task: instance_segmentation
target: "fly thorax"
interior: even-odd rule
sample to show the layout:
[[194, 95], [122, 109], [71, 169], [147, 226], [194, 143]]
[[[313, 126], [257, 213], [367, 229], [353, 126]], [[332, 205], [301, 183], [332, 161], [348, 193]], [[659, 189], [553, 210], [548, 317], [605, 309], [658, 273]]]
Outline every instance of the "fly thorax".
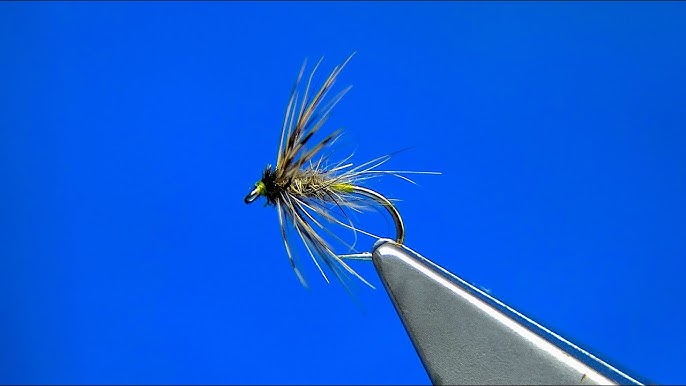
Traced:
[[302, 196], [310, 198], [323, 198], [326, 194], [327, 179], [324, 174], [312, 169], [306, 169], [296, 174], [289, 187], [289, 193], [298, 196]]

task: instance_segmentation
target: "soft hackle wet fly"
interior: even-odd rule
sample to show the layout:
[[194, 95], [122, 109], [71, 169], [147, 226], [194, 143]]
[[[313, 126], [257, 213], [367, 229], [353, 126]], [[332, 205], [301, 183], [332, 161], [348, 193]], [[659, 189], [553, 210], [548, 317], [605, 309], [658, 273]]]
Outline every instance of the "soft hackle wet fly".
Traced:
[[382, 175], [393, 175], [411, 182], [404, 174], [414, 173], [427, 174], [439, 174], [432, 172], [391, 171], [376, 169], [390, 159], [391, 154], [382, 156], [357, 166], [349, 161], [352, 155], [332, 165], [328, 165], [328, 155], [322, 155], [322, 151], [332, 145], [340, 135], [340, 130], [334, 131], [312, 146], [307, 146], [326, 121], [334, 107], [351, 88], [347, 87], [325, 104], [323, 103], [341, 71], [352, 57], [352, 55], [342, 64], [334, 68], [323, 84], [313, 95], [309, 95], [313, 77], [321, 61], [314, 68], [308, 78], [301, 98], [299, 90], [307, 62], [302, 66], [290, 96], [282, 127], [279, 147], [275, 166], [268, 165], [254, 188], [245, 198], [245, 204], [251, 203], [261, 196], [265, 197], [267, 204], [276, 207], [286, 253], [299, 280], [306, 287], [306, 282], [296, 262], [295, 253], [288, 236], [288, 228], [293, 229], [301, 239], [314, 263], [328, 283], [327, 276], [322, 268], [322, 262], [344, 283], [345, 271], [373, 288], [371, 284], [351, 268], [344, 260], [355, 259], [370, 259], [370, 253], [337, 254], [317, 230], [323, 231], [349, 248], [348, 252], [356, 252], [353, 245], [349, 245], [337, 236], [322, 223], [322, 219], [353, 231], [377, 238], [380, 237], [355, 227], [345, 210], [360, 211], [364, 209], [383, 207], [394, 220], [396, 231], [396, 243], [403, 243], [405, 233], [402, 218], [391, 201], [379, 192], [359, 185], [365, 180]]

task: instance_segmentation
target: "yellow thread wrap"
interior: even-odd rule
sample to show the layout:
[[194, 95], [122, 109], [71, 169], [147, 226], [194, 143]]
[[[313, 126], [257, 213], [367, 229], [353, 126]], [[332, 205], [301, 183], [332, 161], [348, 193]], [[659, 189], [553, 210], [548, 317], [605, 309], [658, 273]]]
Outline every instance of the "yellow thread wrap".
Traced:
[[335, 183], [331, 185], [331, 187], [334, 191], [338, 191], [348, 193], [352, 193], [354, 190], [354, 185], [346, 183]]
[[266, 187], [264, 183], [261, 181], [260, 181], [255, 184], [257, 191], [260, 195], [265, 195], [266, 191]]

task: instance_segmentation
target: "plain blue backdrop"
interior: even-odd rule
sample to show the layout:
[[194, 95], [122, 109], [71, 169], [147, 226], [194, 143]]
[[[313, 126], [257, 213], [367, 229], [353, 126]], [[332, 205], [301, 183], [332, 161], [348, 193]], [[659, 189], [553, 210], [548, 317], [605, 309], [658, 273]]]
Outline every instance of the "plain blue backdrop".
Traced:
[[[567, 338], [643, 380], [659, 383], [685, 383], [686, 315], [683, 305], [686, 246], [686, 48], [686, 2], [475, 2], [340, 2], [318, 3], [258, 2], [47, 2], [23, 3], [1, 2], [0, 17], [0, 383], [429, 383], [428, 379], [384, 290], [356, 286], [357, 306], [337, 282], [327, 286], [310, 262], [303, 261], [311, 289], [303, 289], [291, 270], [280, 237], [276, 212], [260, 203], [246, 206], [243, 199], [267, 163], [274, 162], [280, 127], [290, 88], [303, 60], [323, 57], [322, 75], [356, 51], [335, 87], [355, 86], [336, 109], [325, 130], [345, 127], [342, 145], [355, 150], [355, 163], [410, 146], [387, 164], [390, 169], [441, 170], [442, 176], [416, 176], [419, 187], [390, 177], [371, 185], [396, 199], [407, 224], [407, 245]], [[373, 211], [358, 219], [386, 235], [393, 227]], [[381, 284], [372, 266], [363, 262], [354, 266], [377, 287]]]

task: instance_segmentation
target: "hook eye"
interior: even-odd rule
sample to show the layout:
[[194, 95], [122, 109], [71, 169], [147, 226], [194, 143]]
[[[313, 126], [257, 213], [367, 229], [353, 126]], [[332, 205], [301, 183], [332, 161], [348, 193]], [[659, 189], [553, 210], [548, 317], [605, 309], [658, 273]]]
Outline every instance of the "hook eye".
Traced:
[[244, 202], [247, 204], [249, 204], [253, 202], [261, 195], [259, 189], [257, 188], [255, 188], [245, 197]]

